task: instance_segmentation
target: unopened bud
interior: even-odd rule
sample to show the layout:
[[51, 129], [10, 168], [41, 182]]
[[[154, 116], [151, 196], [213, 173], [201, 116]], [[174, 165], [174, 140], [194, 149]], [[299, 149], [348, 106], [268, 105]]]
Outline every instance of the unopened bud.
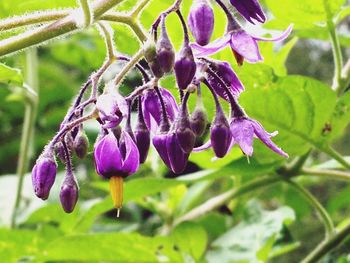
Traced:
[[174, 65], [175, 57], [175, 52], [172, 44], [168, 36], [165, 25], [165, 19], [163, 18], [161, 24], [162, 22], [162, 27], [161, 25], [162, 31], [159, 40], [158, 40], [156, 49], [157, 53], [157, 59], [160, 66], [160, 67], [164, 73], [168, 73], [169, 72], [173, 69]]
[[186, 89], [193, 79], [195, 75], [196, 69], [196, 65], [191, 48], [186, 44], [181, 50], [175, 63], [174, 69], [177, 83], [179, 88], [182, 89]]
[[220, 158], [224, 157], [227, 153], [231, 143], [232, 137], [229, 124], [222, 110], [218, 110], [215, 119], [211, 127], [211, 135], [210, 133], [211, 144], [216, 156]]
[[151, 39], [148, 39], [144, 44], [143, 48], [144, 54], [144, 56], [147, 62], [154, 62], [152, 61], [156, 60], [157, 55], [156, 50], [156, 46], [155, 42]]
[[61, 187], [60, 195], [60, 199], [62, 207], [66, 213], [71, 213], [74, 209], [77, 202], [79, 193], [77, 192], [79, 191], [78, 186], [75, 180], [72, 175], [67, 175]]
[[83, 159], [86, 155], [88, 151], [89, 147], [89, 141], [87, 136], [84, 131], [80, 131], [77, 135], [74, 141], [74, 149], [77, 156], [81, 159]]
[[206, 129], [207, 124], [208, 122], [208, 118], [206, 113], [203, 107], [199, 107], [197, 106], [191, 115], [190, 121], [191, 125], [191, 127], [196, 136], [199, 137], [203, 135]]

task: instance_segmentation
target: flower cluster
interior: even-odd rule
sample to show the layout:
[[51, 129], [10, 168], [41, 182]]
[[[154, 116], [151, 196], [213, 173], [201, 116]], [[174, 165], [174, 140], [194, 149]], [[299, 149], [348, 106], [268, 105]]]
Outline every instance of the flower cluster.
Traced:
[[[126, 96], [122, 96], [118, 91], [116, 83], [107, 83], [102, 94], [98, 95], [97, 84], [101, 76], [111, 63], [104, 64], [98, 72], [94, 73], [83, 87], [62, 123], [58, 133], [46, 147], [33, 168], [32, 179], [35, 192], [39, 198], [46, 199], [55, 180], [57, 167], [55, 159], [55, 153], [66, 166], [66, 175], [61, 188], [60, 199], [65, 212], [72, 212], [78, 199], [78, 185], [73, 173], [72, 164], [72, 154], [76, 154], [79, 158], [84, 158], [88, 151], [89, 143], [83, 129], [83, 122], [89, 119], [95, 119], [99, 122], [101, 131], [94, 145], [94, 156], [96, 171], [100, 176], [110, 181], [110, 187], [114, 205], [118, 210], [122, 207], [123, 192], [123, 179], [137, 171], [140, 165], [146, 161], [151, 143], [167, 167], [175, 174], [183, 173], [191, 153], [201, 151], [211, 147], [217, 158], [224, 158], [233, 146], [238, 145], [244, 154], [250, 157], [253, 153], [253, 138], [257, 138], [273, 151], [284, 157], [289, 156], [270, 139], [278, 133], [268, 133], [259, 122], [250, 118], [238, 103], [240, 93], [244, 91], [244, 87], [229, 63], [208, 58], [229, 44], [239, 65], [246, 61], [254, 63], [263, 60], [258, 47], [257, 41], [277, 41], [285, 39], [291, 31], [291, 26], [280, 37], [269, 39], [250, 35], [240, 25], [228, 7], [219, 0], [215, 1], [223, 10], [227, 18], [227, 30], [223, 37], [210, 42], [214, 27], [214, 13], [212, 7], [207, 0], [193, 0], [187, 24], [180, 10], [181, 1], [177, 0], [173, 7], [164, 12], [157, 18], [152, 26], [148, 40], [144, 44], [143, 49], [148, 68], [143, 67], [144, 63], [134, 63], [135, 68], [142, 73], [144, 84]], [[250, 23], [265, 22], [266, 18], [257, 0], [230, 0], [231, 5]], [[167, 33], [166, 22], [167, 16], [173, 12], [178, 15], [184, 32], [183, 45], [177, 54]], [[195, 148], [196, 139], [202, 136], [206, 130], [209, 122], [202, 100], [201, 88], [208, 88], [211, 93], [216, 110], [216, 114], [210, 125], [210, 137], [208, 142], [199, 147]], [[179, 104], [169, 90], [159, 86], [159, 79], [168, 74], [174, 74], [181, 100]], [[190, 114], [187, 103], [190, 96], [197, 96], [196, 108]], [[137, 119], [135, 127], [131, 126], [132, 106], [137, 103]], [[231, 109], [230, 116], [226, 116], [221, 105], [222, 101], [229, 103]], [[90, 99], [83, 100], [83, 95], [89, 86], [93, 86]], [[88, 105], [94, 105], [94, 110], [89, 114], [83, 115]], [[129, 61], [128, 57], [118, 56], [116, 60]], [[196, 42], [190, 43], [189, 30]]]

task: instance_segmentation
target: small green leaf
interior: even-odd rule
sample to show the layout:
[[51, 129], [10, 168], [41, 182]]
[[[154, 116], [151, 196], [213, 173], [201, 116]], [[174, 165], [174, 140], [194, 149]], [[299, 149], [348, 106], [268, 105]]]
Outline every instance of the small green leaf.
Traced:
[[13, 68], [9, 67], [4, 64], [0, 63], [0, 82], [5, 83], [13, 83], [18, 85], [22, 85], [23, 81], [23, 79], [21, 71], [18, 69]]

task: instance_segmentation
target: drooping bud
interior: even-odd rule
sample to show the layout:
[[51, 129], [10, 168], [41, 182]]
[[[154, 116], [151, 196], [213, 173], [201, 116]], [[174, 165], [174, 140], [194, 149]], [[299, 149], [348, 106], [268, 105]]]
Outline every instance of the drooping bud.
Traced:
[[161, 69], [164, 73], [168, 73], [169, 72], [173, 69], [174, 65], [175, 57], [175, 52], [172, 44], [167, 33], [165, 23], [165, 18], [163, 17], [161, 21], [161, 27], [162, 31], [159, 39], [157, 43], [157, 49], [156, 47], [157, 53], [157, 60], [159, 64]]
[[74, 149], [77, 156], [81, 159], [83, 159], [87, 154], [89, 147], [89, 141], [87, 136], [85, 132], [81, 130], [80, 130], [74, 140]]
[[169, 125], [168, 121], [163, 118], [160, 124], [159, 130], [158, 130], [156, 135], [153, 137], [152, 142], [159, 155], [165, 164], [170, 168], [171, 168], [169, 159], [168, 154], [167, 147], [166, 143], [169, 130]]
[[161, 67], [158, 61], [159, 60], [155, 60], [151, 62], [149, 62], [149, 66], [152, 72], [155, 77], [160, 78], [164, 75], [164, 72]]
[[166, 146], [171, 170], [176, 174], [182, 173], [185, 169], [186, 168], [190, 152], [184, 152], [181, 146], [179, 138], [176, 133], [170, 133], [167, 137], [166, 142]]
[[203, 135], [205, 131], [208, 122], [208, 118], [206, 112], [203, 107], [198, 107], [196, 106], [195, 110], [192, 112], [190, 120], [191, 128], [197, 137], [199, 137]]
[[182, 89], [186, 89], [193, 79], [195, 75], [196, 69], [196, 63], [195, 63], [192, 51], [189, 45], [186, 43], [182, 48], [175, 63], [174, 69], [177, 83], [179, 88]]
[[227, 153], [230, 146], [232, 140], [232, 136], [229, 124], [221, 108], [222, 107], [217, 107], [217, 110], [216, 115], [211, 127], [211, 131], [210, 136], [211, 144], [215, 154], [218, 158], [220, 158], [224, 157]]
[[148, 129], [143, 116], [141, 99], [139, 99], [139, 100], [138, 121], [136, 126], [134, 135], [135, 137], [135, 141], [139, 151], [140, 155], [140, 163], [144, 163], [146, 161], [150, 145], [150, 132]]
[[188, 19], [188, 23], [190, 30], [196, 41], [199, 45], [203, 46], [208, 44], [212, 35], [214, 27], [214, 13], [208, 1], [206, 0], [194, 0], [190, 10], [190, 13]]
[[[61, 187], [60, 194], [60, 199], [62, 207], [66, 213], [71, 213], [74, 209], [78, 199], [79, 191], [77, 183], [73, 176], [73, 174], [67, 174], [65, 179]], [[67, 172], [70, 173], [72, 172]]]
[[32, 171], [32, 182], [35, 193], [38, 197], [44, 200], [48, 198], [51, 188], [56, 178], [57, 166], [52, 153], [45, 152], [38, 158], [34, 167]]

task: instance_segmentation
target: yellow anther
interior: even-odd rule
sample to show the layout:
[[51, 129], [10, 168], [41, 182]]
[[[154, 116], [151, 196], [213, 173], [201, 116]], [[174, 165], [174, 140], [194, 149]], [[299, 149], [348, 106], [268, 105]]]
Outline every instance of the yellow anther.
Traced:
[[110, 190], [113, 202], [115, 209], [116, 207], [118, 211], [117, 213], [119, 218], [119, 211], [122, 207], [123, 199], [123, 178], [119, 176], [112, 176], [110, 179]]

